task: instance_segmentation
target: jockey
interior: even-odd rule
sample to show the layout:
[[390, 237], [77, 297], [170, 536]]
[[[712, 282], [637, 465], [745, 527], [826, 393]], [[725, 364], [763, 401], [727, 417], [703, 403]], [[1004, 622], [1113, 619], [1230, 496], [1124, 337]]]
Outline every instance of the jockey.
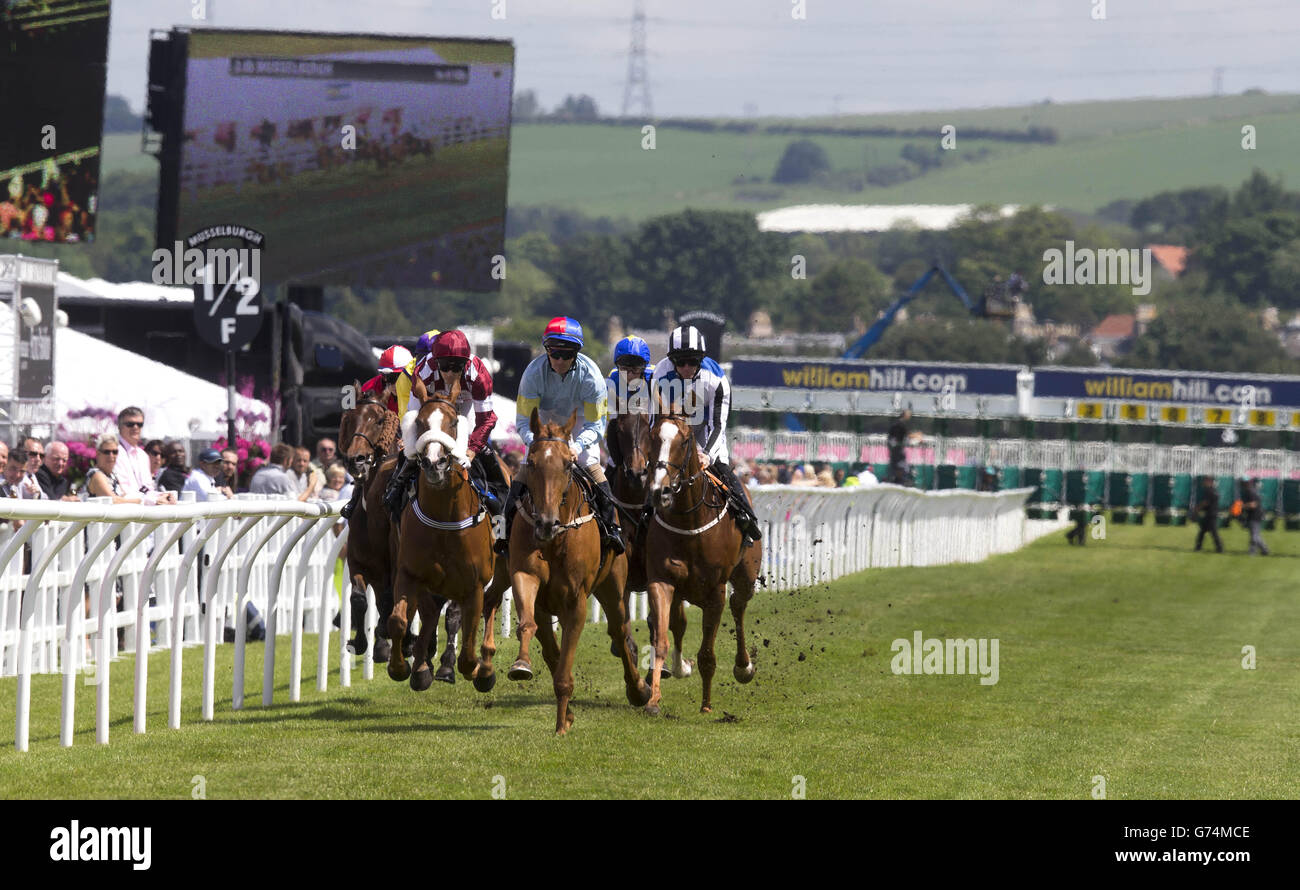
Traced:
[[[378, 362], [378, 374], [361, 385], [360, 393], [373, 395], [377, 399], [385, 403], [387, 410], [398, 413], [398, 405], [395, 389], [407, 366], [412, 360], [410, 352], [400, 345], [393, 345], [383, 352]], [[342, 518], [349, 519], [363, 495], [364, 486], [354, 485], [352, 497], [341, 511]], [[350, 443], [340, 443], [340, 447], [345, 450], [349, 447]]]
[[[650, 346], [641, 337], [629, 336], [617, 342], [614, 351], [614, 368], [608, 376], [609, 402], [612, 414], [627, 413], [633, 411], [650, 413], [650, 385], [652, 377]], [[622, 457], [618, 452], [617, 437], [607, 437], [605, 443], [610, 459], [610, 466], [616, 468], [621, 464]]]
[[[417, 363], [427, 356], [440, 332], [434, 328], [421, 335], [413, 352], [404, 369], [404, 373], [398, 377], [396, 387], [396, 398], [398, 406], [406, 406], [409, 402], [412, 383]], [[395, 409], [400, 414], [402, 409]]]
[[387, 409], [395, 413], [399, 411], [396, 387], [400, 377], [412, 360], [411, 352], [399, 345], [394, 345], [385, 350], [379, 359], [377, 375], [361, 385], [360, 392], [372, 394], [378, 399], [386, 400]]
[[[476, 461], [480, 473], [488, 480], [504, 488], [504, 479], [490, 445], [489, 436], [497, 421], [491, 402], [493, 384], [491, 374], [480, 358], [472, 355], [467, 338], [461, 330], [450, 330], [434, 336], [430, 351], [415, 363], [414, 373], [424, 384], [430, 396], [449, 394], [454, 380], [461, 381], [457, 409], [466, 424], [470, 424], [470, 414], [475, 418], [467, 441], [466, 456], [467, 469]], [[406, 403], [402, 426], [404, 449], [385, 495], [385, 503], [399, 517], [407, 487], [418, 466], [415, 460], [413, 421], [420, 404], [412, 394]]]
[[[531, 446], [533, 435], [529, 421], [533, 410], [538, 409], [540, 423], [566, 422], [576, 409], [581, 420], [570, 444], [577, 464], [585, 468], [596, 482], [598, 516], [604, 541], [617, 555], [624, 552], [613, 496], [600, 464], [599, 445], [603, 436], [607, 394], [605, 382], [595, 361], [578, 351], [584, 346], [582, 326], [574, 318], [556, 317], [548, 323], [542, 340], [546, 353], [530, 362], [521, 376], [517, 401], [516, 431], [527, 447]], [[505, 509], [505, 536], [495, 544], [498, 553], [507, 553], [511, 527], [519, 496], [524, 489], [523, 472], [518, 472], [512, 482]]]
[[730, 385], [718, 363], [705, 355], [706, 347], [703, 335], [693, 326], [678, 326], [670, 335], [668, 354], [654, 369], [652, 386], [666, 396], [678, 396], [690, 416], [702, 465], [713, 470], [727, 485], [734, 514], [747, 546], [761, 539], [761, 533], [742, 486], [729, 466], [726, 427], [730, 406]]

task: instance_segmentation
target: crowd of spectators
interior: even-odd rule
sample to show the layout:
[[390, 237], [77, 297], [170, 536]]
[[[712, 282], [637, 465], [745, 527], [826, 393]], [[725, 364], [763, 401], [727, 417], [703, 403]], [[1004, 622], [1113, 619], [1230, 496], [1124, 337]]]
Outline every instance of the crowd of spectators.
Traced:
[[797, 463], [746, 461], [737, 461], [737, 474], [746, 485], [751, 488], [769, 485], [788, 485], [808, 487], [835, 488], [877, 485], [879, 481], [870, 464], [865, 464], [854, 470], [844, 467], [835, 467], [826, 463]]

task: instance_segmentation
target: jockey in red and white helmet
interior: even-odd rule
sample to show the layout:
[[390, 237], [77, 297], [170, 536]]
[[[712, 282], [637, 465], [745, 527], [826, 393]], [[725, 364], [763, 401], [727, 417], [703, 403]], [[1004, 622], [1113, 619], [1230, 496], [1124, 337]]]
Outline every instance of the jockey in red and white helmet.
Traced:
[[379, 374], [362, 384], [360, 391], [385, 400], [387, 409], [396, 413], [400, 410], [397, 395], [397, 382], [413, 358], [408, 349], [399, 345], [393, 345], [383, 352], [378, 363]]

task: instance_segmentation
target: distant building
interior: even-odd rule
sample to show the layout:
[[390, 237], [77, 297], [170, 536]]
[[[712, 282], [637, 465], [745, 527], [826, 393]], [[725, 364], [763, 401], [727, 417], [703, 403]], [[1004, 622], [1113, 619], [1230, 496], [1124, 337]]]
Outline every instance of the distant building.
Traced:
[[1185, 269], [1190, 251], [1187, 247], [1175, 245], [1150, 244], [1145, 247], [1150, 250], [1157, 269], [1157, 274], [1164, 280], [1176, 280]]
[[1139, 334], [1137, 316], [1133, 314], [1119, 314], [1108, 316], [1089, 333], [1086, 339], [1101, 359], [1112, 359], [1131, 351], [1134, 342]]

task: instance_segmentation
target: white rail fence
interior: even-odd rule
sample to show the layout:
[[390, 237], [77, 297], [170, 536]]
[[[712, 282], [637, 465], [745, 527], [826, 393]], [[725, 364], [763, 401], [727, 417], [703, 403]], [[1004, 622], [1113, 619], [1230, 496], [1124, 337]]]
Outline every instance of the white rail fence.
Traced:
[[[277, 636], [290, 636], [289, 701], [300, 700], [304, 631], [317, 632], [317, 690], [326, 691], [330, 671], [332, 620], [337, 613], [341, 625], [333, 643], [341, 686], [350, 686], [354, 655], [347, 649], [352, 610], [341, 607], [333, 569], [347, 541], [336, 512], [341, 505], [241, 496], [233, 501], [147, 506], [0, 499], [0, 518], [9, 520], [0, 531], [0, 676], [18, 676], [15, 747], [28, 750], [32, 674], [62, 674], [61, 745], [72, 745], [78, 671], [96, 692], [96, 741], [109, 742], [109, 671], [119, 653], [170, 651], [168, 726], [180, 727], [185, 647], [203, 646], [202, 720], [214, 719], [216, 649], [230, 626], [235, 637], [232, 707], [244, 707], [247, 604], [252, 603], [267, 621], [261, 704], [272, 704]], [[786, 486], [753, 490], [755, 508], [764, 529], [763, 589], [779, 591], [826, 581], [870, 568], [972, 562], [1016, 549], [1064, 524], [1026, 520], [1023, 507], [1031, 488], [990, 494], [958, 490], [928, 492], [883, 485], [856, 489], [814, 489]], [[148, 658], [134, 658], [134, 732], [146, 732]], [[366, 632], [372, 642], [378, 617], [370, 590]], [[632, 596], [633, 618], [647, 616], [645, 594]], [[511, 596], [503, 601], [501, 635], [509, 635]], [[360, 655], [364, 679], [374, 678], [370, 650]]]

